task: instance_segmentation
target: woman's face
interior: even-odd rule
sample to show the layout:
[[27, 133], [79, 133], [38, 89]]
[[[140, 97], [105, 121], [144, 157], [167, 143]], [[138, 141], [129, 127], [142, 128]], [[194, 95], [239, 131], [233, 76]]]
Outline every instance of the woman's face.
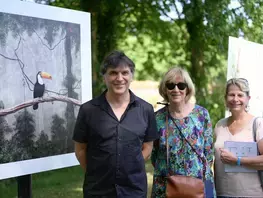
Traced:
[[169, 103], [179, 104], [183, 102], [185, 102], [185, 100], [187, 93], [187, 85], [184, 80], [184, 79], [179, 75], [175, 77], [174, 80], [170, 81], [166, 83], [166, 88], [167, 94], [169, 101]]
[[241, 112], [245, 111], [249, 101], [250, 97], [250, 96], [247, 95], [246, 92], [241, 91], [241, 90], [238, 86], [233, 84], [228, 87], [228, 92], [226, 98], [226, 104], [229, 109], [230, 112]]

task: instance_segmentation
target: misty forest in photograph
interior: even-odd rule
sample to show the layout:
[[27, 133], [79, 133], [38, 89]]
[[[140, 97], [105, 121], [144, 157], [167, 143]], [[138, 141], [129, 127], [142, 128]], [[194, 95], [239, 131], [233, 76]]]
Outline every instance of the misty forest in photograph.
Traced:
[[68, 153], [73, 152], [73, 148], [72, 135], [77, 114], [81, 99], [81, 68], [80, 45], [80, 25], [61, 21], [57, 21], [18, 15], [0, 12], [0, 164], [17, 161]]

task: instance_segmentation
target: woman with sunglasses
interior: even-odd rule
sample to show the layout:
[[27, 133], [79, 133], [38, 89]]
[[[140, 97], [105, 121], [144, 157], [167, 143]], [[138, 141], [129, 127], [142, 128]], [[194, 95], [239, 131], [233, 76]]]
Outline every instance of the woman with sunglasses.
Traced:
[[[213, 162], [213, 138], [212, 127], [208, 111], [203, 107], [196, 104], [193, 99], [195, 94], [195, 90], [194, 85], [187, 71], [181, 68], [175, 67], [169, 70], [164, 76], [159, 86], [159, 94], [164, 98], [165, 107], [157, 111], [156, 114], [157, 125], [160, 137], [157, 141], [155, 141], [151, 159], [154, 169], [152, 196], [154, 198], [166, 198], [166, 186], [167, 182], [166, 177], [168, 174], [173, 175], [179, 175], [190, 176], [201, 179], [204, 181], [210, 181], [210, 185], [207, 185], [205, 190], [207, 198], [215, 197], [214, 183], [213, 174], [211, 170], [211, 166]], [[166, 134], [168, 136], [168, 140], [166, 143]], [[168, 144], [168, 153], [167, 150], [167, 146]], [[190, 191], [192, 189], [186, 189]], [[167, 158], [167, 152], [168, 156], [168, 161]]]
[[[263, 122], [262, 118], [255, 119], [255, 117], [248, 112], [248, 105], [250, 98], [250, 93], [248, 81], [243, 78], [234, 78], [229, 80], [226, 85], [225, 100], [226, 106], [231, 114], [229, 117], [219, 120], [215, 127], [215, 135], [216, 139], [215, 144], [215, 179], [217, 195], [221, 198], [247, 197], [254, 198], [263, 198], [263, 193], [261, 183], [257, 171], [253, 172], [225, 172], [225, 168], [224, 164], [229, 164], [235, 166], [241, 166], [256, 170], [263, 169], [263, 155], [254, 157], [248, 157], [236, 156], [234, 155], [224, 148], [224, 142], [228, 141], [243, 142], [252, 142], [257, 141], [258, 150], [262, 155], [263, 151]], [[254, 133], [256, 137], [254, 141]]]

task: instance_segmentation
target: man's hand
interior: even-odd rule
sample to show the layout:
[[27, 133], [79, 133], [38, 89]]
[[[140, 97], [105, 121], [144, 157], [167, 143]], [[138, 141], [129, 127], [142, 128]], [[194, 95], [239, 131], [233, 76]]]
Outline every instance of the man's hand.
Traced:
[[86, 161], [87, 145], [88, 144], [84, 143], [75, 142], [75, 154], [83, 170], [86, 172], [87, 161]]
[[145, 161], [149, 159], [153, 148], [153, 141], [149, 142], [144, 142], [142, 146], [142, 154]]

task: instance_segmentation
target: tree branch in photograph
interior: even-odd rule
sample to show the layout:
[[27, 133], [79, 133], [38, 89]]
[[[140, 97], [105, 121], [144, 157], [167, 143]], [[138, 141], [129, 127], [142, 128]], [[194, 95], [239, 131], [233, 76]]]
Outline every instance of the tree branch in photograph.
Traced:
[[61, 94], [59, 90], [59, 92], [56, 92], [51, 90], [45, 89], [45, 92], [49, 93], [53, 93], [59, 95], [63, 95], [65, 94]]
[[1, 56], [6, 59], [14, 61], [17, 61], [17, 59], [11, 58], [4, 55], [0, 53], [0, 57]]
[[80, 106], [82, 104], [81, 101], [71, 98], [63, 96], [48, 96], [50, 97], [36, 98], [32, 100], [27, 101], [15, 106], [10, 108], [2, 109], [0, 111], [0, 116], [3, 116], [14, 113], [27, 107], [33, 106], [35, 104], [47, 102], [52, 102], [57, 101], [71, 103], [75, 105]]
[[16, 52], [19, 48], [22, 38], [19, 34], [20, 38], [19, 41], [17, 45], [17, 46], [14, 51]]
[[29, 81], [33, 86], [34, 84], [25, 73], [24, 70], [24, 64], [19, 58], [16, 52], [15, 53], [15, 54], [17, 58], [20, 68], [24, 77], [30, 91], [34, 91], [33, 90], [30, 86]]
[[79, 80], [75, 83], [77, 84], [73, 87], [73, 91], [75, 89], [80, 89], [81, 87], [80, 83], [81, 85], [81, 80]]
[[24, 66], [25, 66], [24, 64], [18, 56], [17, 54], [17, 50], [19, 49], [22, 38], [20, 35], [20, 38], [16, 48], [14, 49], [14, 53], [16, 57], [17, 58], [11, 58], [6, 56], [2, 54], [0, 54], [0, 56], [1, 56], [8, 60], [17, 61], [22, 72], [23, 77], [24, 77], [30, 91], [34, 91], [33, 90], [30, 86], [29, 81], [33, 86], [34, 84], [25, 73], [24, 70]]
[[[74, 90], [82, 88], [81, 87], [81, 80], [79, 80], [75, 83], [77, 84], [71, 89]], [[59, 95], [67, 95], [68, 94], [67, 90], [69, 89], [64, 88], [66, 89], [61, 89], [60, 88]], [[64, 93], [62, 92], [65, 91]]]
[[24, 64], [18, 56], [17, 53], [18, 49], [19, 49], [22, 38], [21, 35], [19, 35], [20, 37], [19, 41], [16, 48], [15, 47], [14, 53], [16, 57], [21, 70], [26, 82], [28, 87], [30, 91], [34, 91], [33, 90], [30, 86], [29, 81], [33, 86], [34, 84], [29, 78], [24, 71], [25, 64], [24, 66]]
[[[24, 64], [18, 56], [17, 53], [18, 48], [19, 50], [20, 44], [22, 38], [20, 35], [20, 39], [19, 41], [16, 49], [15, 50], [15, 55], [17, 58], [17, 60], [19, 64], [21, 70], [27, 84], [30, 91], [34, 91], [33, 90], [30, 86], [29, 81], [33, 86], [34, 84], [26, 74], [24, 71], [25, 64], [24, 66]], [[44, 90], [47, 92], [54, 93], [58, 95], [62, 95], [59, 93], [54, 91], [48, 90]], [[40, 36], [39, 39], [41, 39]], [[35, 33], [38, 35], [36, 32]], [[48, 47], [47, 45], [46, 47]]]
[[42, 44], [50, 50], [54, 50], [62, 41], [66, 39], [66, 36], [63, 37], [65, 38], [63, 38], [56, 44], [52, 47], [50, 47], [45, 43], [44, 42], [37, 32], [34, 30], [33, 29], [34, 32], [37, 36]]

